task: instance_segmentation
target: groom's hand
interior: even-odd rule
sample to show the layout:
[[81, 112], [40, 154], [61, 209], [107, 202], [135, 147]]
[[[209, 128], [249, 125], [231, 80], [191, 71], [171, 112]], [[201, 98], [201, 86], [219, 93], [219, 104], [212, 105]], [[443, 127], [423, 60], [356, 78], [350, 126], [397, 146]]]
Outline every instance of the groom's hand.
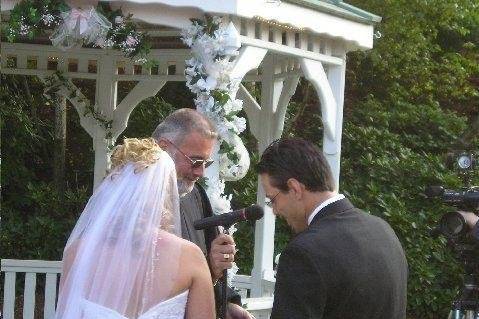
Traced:
[[226, 319], [255, 319], [255, 317], [253, 316], [239, 305], [233, 303], [229, 303], [228, 306]]
[[234, 241], [232, 237], [228, 235], [224, 234], [219, 234], [211, 243], [210, 253], [208, 257], [211, 271], [214, 282], [215, 281], [222, 277], [224, 269], [228, 269], [232, 267], [236, 250]]

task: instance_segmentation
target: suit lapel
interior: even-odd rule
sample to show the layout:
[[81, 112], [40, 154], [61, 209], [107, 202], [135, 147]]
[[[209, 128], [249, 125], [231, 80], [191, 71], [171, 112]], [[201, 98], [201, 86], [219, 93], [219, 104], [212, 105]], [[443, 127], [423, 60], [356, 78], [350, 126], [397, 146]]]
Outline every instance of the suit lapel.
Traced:
[[196, 186], [191, 192], [180, 199], [180, 212], [182, 227], [182, 237], [197, 244], [201, 249], [205, 254], [207, 249], [205, 242], [204, 232], [195, 230], [193, 225], [194, 221], [198, 220], [203, 218], [203, 204], [201, 200], [201, 196]]

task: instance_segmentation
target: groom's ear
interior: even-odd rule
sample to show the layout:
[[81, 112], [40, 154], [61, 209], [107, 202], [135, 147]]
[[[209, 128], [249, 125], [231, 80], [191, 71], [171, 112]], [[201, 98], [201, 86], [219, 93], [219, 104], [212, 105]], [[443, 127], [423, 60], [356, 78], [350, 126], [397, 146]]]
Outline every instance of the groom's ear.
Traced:
[[289, 189], [297, 199], [301, 199], [303, 195], [304, 189], [305, 191], [304, 185], [294, 178], [290, 178], [287, 182], [287, 185]]

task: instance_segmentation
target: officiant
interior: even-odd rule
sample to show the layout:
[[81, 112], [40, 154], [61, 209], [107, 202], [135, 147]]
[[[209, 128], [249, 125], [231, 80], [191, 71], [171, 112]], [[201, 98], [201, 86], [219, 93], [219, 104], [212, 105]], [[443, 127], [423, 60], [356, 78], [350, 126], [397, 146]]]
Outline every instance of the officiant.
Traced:
[[[210, 159], [218, 135], [214, 126], [208, 118], [193, 109], [184, 108], [176, 111], [165, 118], [157, 127], [151, 136], [157, 141], [161, 148], [167, 151], [173, 159], [176, 167], [180, 200], [180, 211], [182, 227], [182, 237], [195, 243], [201, 248], [207, 258], [214, 284], [216, 304], [218, 314], [222, 298], [220, 286], [217, 282], [223, 275], [223, 270], [232, 268], [236, 252], [234, 240], [231, 236], [219, 233], [216, 228], [198, 231], [193, 228], [193, 221], [211, 216], [213, 212], [207, 196], [203, 188], [196, 182], [204, 176], [205, 168], [213, 163]], [[227, 292], [227, 318], [236, 319], [249, 319], [253, 318], [246, 310], [241, 307], [241, 299], [238, 293], [228, 287]]]

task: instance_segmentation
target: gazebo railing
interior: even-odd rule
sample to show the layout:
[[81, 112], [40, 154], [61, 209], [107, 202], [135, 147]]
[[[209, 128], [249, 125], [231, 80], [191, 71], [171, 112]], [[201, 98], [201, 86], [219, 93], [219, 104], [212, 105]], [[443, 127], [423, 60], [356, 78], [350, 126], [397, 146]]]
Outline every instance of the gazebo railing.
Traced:
[[[23, 294], [23, 310], [22, 319], [28, 319], [39, 318], [35, 314], [35, 310], [36, 298], [38, 294], [37, 287], [37, 278], [45, 278], [45, 286], [43, 296], [43, 319], [52, 319], [54, 316], [58, 289], [58, 280], [61, 273], [62, 261], [26, 260], [2, 259], [1, 264], [1, 271], [4, 275], [3, 307], [2, 318], [7, 319], [15, 319], [16, 280], [19, 274], [25, 275], [25, 280]], [[248, 298], [252, 284], [250, 276], [242, 275], [236, 275], [233, 281], [233, 286], [238, 290], [247, 309], [258, 319], [265, 319], [269, 318], [273, 301], [272, 297], [254, 298]], [[272, 289], [275, 282], [267, 282], [266, 284]]]
[[45, 282], [43, 316], [45, 318], [53, 318], [54, 314], [57, 294], [57, 283], [61, 269], [61, 261], [25, 260], [17, 260], [5, 259], [1, 261], [1, 271], [5, 273], [4, 281], [3, 304], [3, 319], [14, 319], [15, 307], [15, 299], [17, 273], [25, 273], [25, 281], [23, 295], [23, 319], [33, 319], [34, 315], [36, 298], [36, 291], [37, 275], [45, 276]]

